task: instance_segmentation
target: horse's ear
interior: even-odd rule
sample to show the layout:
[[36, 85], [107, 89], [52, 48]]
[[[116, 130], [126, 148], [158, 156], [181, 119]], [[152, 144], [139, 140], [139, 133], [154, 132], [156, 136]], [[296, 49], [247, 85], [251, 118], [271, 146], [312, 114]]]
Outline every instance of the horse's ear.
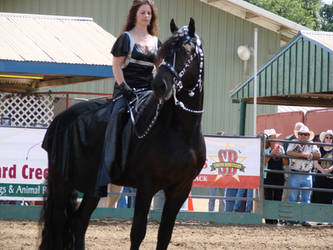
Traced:
[[173, 18], [170, 23], [170, 29], [172, 33], [175, 33], [178, 29], [178, 28], [175, 23]]
[[193, 18], [190, 18], [190, 21], [188, 26], [189, 34], [191, 37], [194, 37], [195, 31], [195, 23]]

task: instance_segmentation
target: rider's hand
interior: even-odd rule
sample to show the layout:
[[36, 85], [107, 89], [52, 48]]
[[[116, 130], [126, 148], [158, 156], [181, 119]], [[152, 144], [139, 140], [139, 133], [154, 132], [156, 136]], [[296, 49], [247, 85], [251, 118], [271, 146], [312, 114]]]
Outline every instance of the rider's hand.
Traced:
[[119, 85], [121, 93], [127, 100], [130, 100], [134, 98], [135, 96], [135, 95], [132, 89], [124, 82], [123, 82]]

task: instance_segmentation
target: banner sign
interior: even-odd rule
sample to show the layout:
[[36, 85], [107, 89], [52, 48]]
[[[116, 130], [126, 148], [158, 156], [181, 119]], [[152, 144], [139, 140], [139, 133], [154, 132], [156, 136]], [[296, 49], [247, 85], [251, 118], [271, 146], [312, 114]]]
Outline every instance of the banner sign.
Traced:
[[48, 168], [47, 153], [41, 147], [41, 145], [46, 129], [22, 128], [0, 127], [0, 200], [42, 200], [45, 189], [44, 183], [48, 173]]
[[[48, 172], [47, 152], [40, 148], [46, 129], [0, 127], [0, 200], [42, 200], [46, 188], [44, 185]], [[261, 143], [260, 138], [222, 137], [205, 136], [207, 152], [207, 160], [205, 165], [201, 172], [193, 182], [193, 186], [201, 187], [258, 188], [260, 183], [260, 149]]]
[[220, 187], [254, 189], [259, 188], [260, 182], [260, 174], [261, 138], [253, 137], [222, 137], [205, 136], [207, 156], [206, 163], [204, 167], [193, 183], [193, 187]]

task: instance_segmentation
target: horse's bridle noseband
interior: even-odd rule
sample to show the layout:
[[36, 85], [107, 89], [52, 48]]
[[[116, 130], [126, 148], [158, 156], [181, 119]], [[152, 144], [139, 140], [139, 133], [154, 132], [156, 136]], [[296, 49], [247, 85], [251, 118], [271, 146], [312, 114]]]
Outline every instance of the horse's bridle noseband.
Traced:
[[[200, 93], [202, 90], [202, 79], [204, 60], [204, 55], [203, 51], [201, 47], [201, 41], [199, 37], [195, 34], [193, 38], [189, 36], [187, 26], [185, 26], [180, 29], [183, 33], [176, 34], [180, 37], [185, 37], [183, 44], [191, 42], [195, 43], [195, 52], [191, 56], [186, 62], [183, 68], [179, 73], [175, 70], [176, 58], [176, 51], [173, 52], [173, 65], [163, 60], [159, 67], [166, 67], [173, 75], [173, 96], [175, 101], [175, 105], [180, 107], [184, 110], [193, 113], [203, 113], [203, 110], [192, 110], [186, 107], [183, 102], [179, 101], [175, 95], [183, 89], [187, 90], [189, 96], [192, 97], [195, 95], [195, 91], [198, 87]], [[182, 79], [186, 71], [191, 64], [193, 60], [196, 56], [199, 56], [199, 74], [197, 82], [193, 88], [189, 90], [184, 88], [183, 84]]]

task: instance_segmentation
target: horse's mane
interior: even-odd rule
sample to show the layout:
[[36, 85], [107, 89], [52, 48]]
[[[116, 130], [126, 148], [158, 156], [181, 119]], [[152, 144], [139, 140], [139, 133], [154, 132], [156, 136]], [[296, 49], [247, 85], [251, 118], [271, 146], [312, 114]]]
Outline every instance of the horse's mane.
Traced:
[[164, 42], [158, 52], [157, 58], [160, 59], [162, 59], [172, 54], [171, 51], [173, 50], [181, 47], [183, 39], [183, 37], [175, 35], [174, 35], [169, 38], [169, 39]]
[[[160, 60], [172, 55], [174, 51], [182, 47], [184, 39], [184, 36], [183, 36], [176, 33], [167, 40], [161, 45], [161, 47], [158, 52], [157, 56], [157, 60]], [[200, 44], [200, 48], [202, 48], [202, 44]]]

